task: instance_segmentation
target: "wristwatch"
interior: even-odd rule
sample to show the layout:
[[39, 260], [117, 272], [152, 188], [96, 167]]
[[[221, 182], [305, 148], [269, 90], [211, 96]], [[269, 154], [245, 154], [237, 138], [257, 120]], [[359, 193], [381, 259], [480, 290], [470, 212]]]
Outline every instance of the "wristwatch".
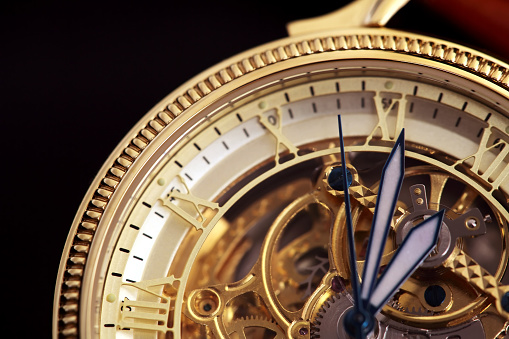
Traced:
[[53, 338], [316, 338], [499, 339], [509, 337], [509, 77], [509, 65], [493, 57], [453, 42], [382, 27], [408, 0], [357, 0], [331, 14], [288, 24], [289, 37], [257, 47], [222, 62], [186, 82], [150, 110], [113, 151], [87, 192], [70, 230], [61, 261], [54, 299]]

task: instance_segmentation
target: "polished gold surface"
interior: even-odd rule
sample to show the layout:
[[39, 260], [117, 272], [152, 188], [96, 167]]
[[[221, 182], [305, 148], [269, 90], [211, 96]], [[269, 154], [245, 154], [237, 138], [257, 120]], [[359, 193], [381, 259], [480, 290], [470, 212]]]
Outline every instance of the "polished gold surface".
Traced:
[[[152, 109], [111, 155], [89, 191], [77, 215], [66, 246], [55, 298], [54, 337], [119, 338], [249, 338], [253, 337], [296, 338], [323, 337], [351, 303], [342, 193], [327, 185], [332, 169], [340, 165], [335, 115], [345, 115], [347, 164], [353, 175], [351, 191], [360, 269], [375, 205], [380, 170], [401, 128], [407, 129], [405, 195], [399, 201], [381, 265], [386, 265], [405, 233], [431, 210], [447, 207], [446, 226], [452, 230], [441, 239], [444, 249], [439, 248], [385, 307], [372, 336], [405, 335], [417, 331], [433, 334], [482, 327], [486, 338], [499, 338], [507, 332], [507, 315], [500, 302], [507, 291], [509, 176], [508, 65], [473, 50], [433, 38], [389, 30], [356, 28], [292, 37], [256, 48], [224, 62], [189, 81]], [[439, 285], [446, 295], [438, 306], [429, 304], [423, 294], [430, 285]]]
[[358, 0], [352, 2], [348, 5], [336, 11], [320, 17], [290, 22], [287, 27], [289, 35], [298, 35], [316, 32], [320, 30], [357, 27], [385, 26], [395, 13], [401, 9], [410, 0], [393, 0], [389, 1], [371, 0]]

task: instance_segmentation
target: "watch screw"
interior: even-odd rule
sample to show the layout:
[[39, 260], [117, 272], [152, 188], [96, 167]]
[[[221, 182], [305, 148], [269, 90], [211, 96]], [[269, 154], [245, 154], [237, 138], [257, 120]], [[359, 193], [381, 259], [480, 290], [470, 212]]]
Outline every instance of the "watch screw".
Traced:
[[341, 278], [337, 276], [333, 278], [331, 283], [331, 287], [334, 292], [339, 293], [343, 291], [343, 289], [341, 279]]
[[479, 222], [476, 218], [472, 217], [470, 218], [468, 218], [465, 222], [465, 226], [469, 229], [473, 230], [478, 228], [479, 224]]
[[[338, 166], [332, 168], [328, 176], [328, 183], [332, 189], [339, 191], [344, 191], [345, 189], [343, 186], [343, 173], [342, 166]], [[346, 170], [347, 176], [347, 188], [352, 184], [353, 176], [352, 178], [352, 174], [348, 169]]]
[[204, 289], [193, 292], [191, 306], [194, 312], [196, 312], [198, 316], [203, 317], [210, 317], [214, 315], [219, 310], [221, 302], [219, 296], [216, 291], [209, 289]]

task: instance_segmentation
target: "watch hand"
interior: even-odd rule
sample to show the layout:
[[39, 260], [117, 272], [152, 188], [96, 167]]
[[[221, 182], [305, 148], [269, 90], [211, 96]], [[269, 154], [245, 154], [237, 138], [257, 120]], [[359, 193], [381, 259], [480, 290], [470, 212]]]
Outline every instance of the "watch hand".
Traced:
[[351, 272], [351, 279], [352, 291], [354, 302], [353, 310], [350, 311], [345, 318], [345, 327], [351, 336], [355, 337], [355, 339], [365, 339], [368, 332], [370, 332], [373, 325], [373, 319], [366, 312], [363, 305], [360, 301], [360, 287], [359, 276], [357, 270], [357, 261], [356, 257], [353, 226], [351, 214], [351, 209], [349, 193], [349, 187], [347, 178], [346, 159], [345, 155], [341, 116], [338, 114], [338, 120], [339, 134], [341, 154], [342, 182], [344, 190], [344, 197], [348, 245], [349, 253], [349, 264]]
[[364, 306], [367, 307], [377, 279], [384, 248], [401, 187], [404, 175], [404, 129], [395, 144], [383, 169], [378, 194], [369, 240], [363, 273], [361, 289], [361, 299]]
[[390, 299], [401, 286], [414, 272], [431, 252], [437, 243], [439, 233], [445, 211], [438, 212], [410, 230], [400, 246], [396, 251], [392, 259], [380, 277], [368, 301], [369, 305], [368, 311], [374, 315], [378, 313], [386, 302]]
[[461, 249], [457, 249], [457, 255], [455, 255], [453, 260], [447, 260], [444, 264], [444, 266], [476, 287], [483, 292], [491, 297], [495, 298], [497, 310], [501, 315], [507, 319], [509, 319], [509, 286], [500, 285], [496, 278], [491, 275], [488, 271], [481, 266]]

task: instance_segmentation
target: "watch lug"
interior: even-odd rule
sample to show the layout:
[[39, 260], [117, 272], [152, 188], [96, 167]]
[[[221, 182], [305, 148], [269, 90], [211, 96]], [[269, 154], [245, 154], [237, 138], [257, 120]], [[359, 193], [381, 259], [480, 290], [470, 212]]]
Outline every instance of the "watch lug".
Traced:
[[368, 27], [380, 27], [385, 25], [399, 9], [400, 9], [410, 0], [355, 0], [349, 4], [331, 13], [312, 18], [294, 21], [287, 24], [288, 35], [293, 36], [325, 30], [341, 28]]

